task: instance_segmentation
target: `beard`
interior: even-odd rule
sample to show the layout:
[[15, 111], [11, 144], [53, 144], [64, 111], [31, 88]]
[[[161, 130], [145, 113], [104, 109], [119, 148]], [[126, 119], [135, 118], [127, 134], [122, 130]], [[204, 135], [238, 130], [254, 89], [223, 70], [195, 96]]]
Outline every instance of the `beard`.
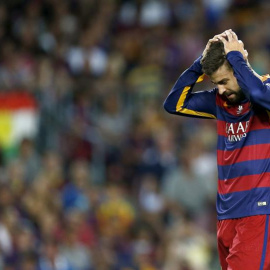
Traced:
[[244, 92], [240, 89], [236, 91], [234, 90], [225, 90], [227, 91], [223, 93], [223, 96], [225, 96], [227, 100], [228, 100], [230, 104], [237, 104], [239, 103], [247, 97], [245, 96]]

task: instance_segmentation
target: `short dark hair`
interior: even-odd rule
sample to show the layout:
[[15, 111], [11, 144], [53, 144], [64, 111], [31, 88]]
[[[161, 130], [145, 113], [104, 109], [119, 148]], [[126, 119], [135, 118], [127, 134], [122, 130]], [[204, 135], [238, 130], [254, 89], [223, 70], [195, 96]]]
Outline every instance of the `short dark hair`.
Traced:
[[215, 42], [211, 43], [208, 50], [206, 54], [201, 60], [202, 70], [206, 75], [210, 76], [216, 71], [224, 64], [227, 64], [229, 69], [231, 67], [229, 63], [226, 59], [226, 55], [223, 42], [219, 41]]

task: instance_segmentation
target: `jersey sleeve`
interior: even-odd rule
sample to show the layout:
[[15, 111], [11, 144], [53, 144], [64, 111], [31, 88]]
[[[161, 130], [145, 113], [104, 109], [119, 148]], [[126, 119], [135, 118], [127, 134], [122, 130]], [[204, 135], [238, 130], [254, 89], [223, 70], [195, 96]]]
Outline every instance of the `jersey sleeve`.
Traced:
[[243, 57], [242, 53], [238, 51], [232, 51], [227, 54], [227, 59], [231, 65], [234, 71], [234, 74], [237, 80], [239, 85], [246, 96], [250, 101], [259, 105], [263, 107], [268, 110], [270, 110], [270, 84], [266, 82], [269, 81], [269, 75], [263, 77], [263, 81], [255, 75], [252, 70], [248, 65]]
[[203, 91], [192, 93], [192, 90], [195, 84], [203, 80], [204, 73], [202, 73], [200, 61], [201, 58], [198, 58], [189, 69], [182, 73], [171, 90], [164, 103], [164, 107], [166, 111], [172, 114], [176, 114], [191, 117], [212, 119], [216, 119], [216, 89], [208, 91]]

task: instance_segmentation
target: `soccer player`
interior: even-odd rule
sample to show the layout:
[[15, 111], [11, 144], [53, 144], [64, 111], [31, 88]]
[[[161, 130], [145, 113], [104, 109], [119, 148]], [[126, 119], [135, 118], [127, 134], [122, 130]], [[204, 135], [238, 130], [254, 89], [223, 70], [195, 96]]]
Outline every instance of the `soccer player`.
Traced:
[[[248, 55], [243, 44], [232, 30], [227, 30], [209, 41], [202, 55], [178, 79], [164, 103], [164, 108], [170, 113], [186, 116], [213, 119], [217, 119], [217, 133], [218, 137], [217, 148], [218, 181], [217, 208], [218, 219], [217, 226], [218, 249], [221, 266], [223, 270], [270, 270], [270, 223], [269, 219], [270, 209], [270, 76], [260, 76], [252, 70], [247, 60]], [[204, 74], [208, 76], [216, 87], [208, 91], [192, 92], [193, 85], [203, 79]]]

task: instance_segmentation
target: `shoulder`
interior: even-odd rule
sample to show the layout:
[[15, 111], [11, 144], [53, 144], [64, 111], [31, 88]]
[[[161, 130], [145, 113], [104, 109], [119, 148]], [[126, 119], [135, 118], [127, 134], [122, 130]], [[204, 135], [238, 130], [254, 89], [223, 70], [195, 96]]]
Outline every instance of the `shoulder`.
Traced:
[[270, 84], [270, 75], [268, 74], [261, 76], [261, 81], [262, 79], [263, 83], [268, 84]]

